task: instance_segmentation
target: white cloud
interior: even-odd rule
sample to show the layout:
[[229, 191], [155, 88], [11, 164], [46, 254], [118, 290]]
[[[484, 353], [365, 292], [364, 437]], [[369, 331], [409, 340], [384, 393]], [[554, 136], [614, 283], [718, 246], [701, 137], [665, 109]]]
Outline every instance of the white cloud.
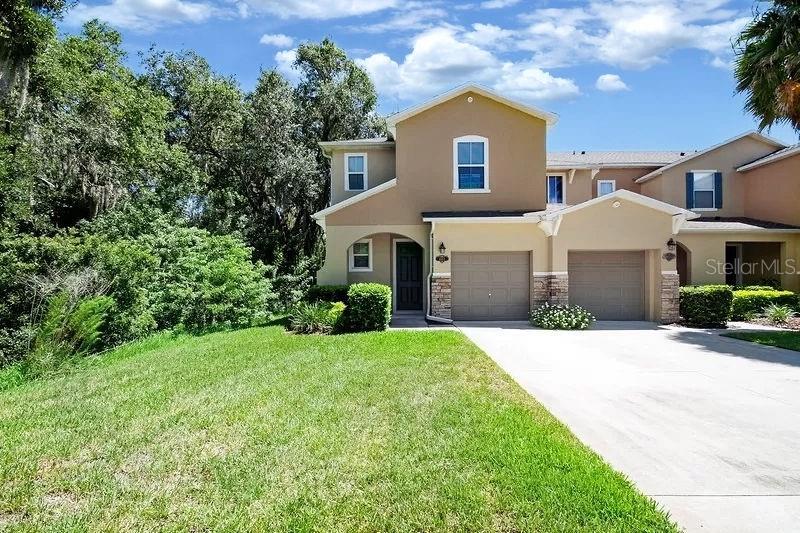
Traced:
[[499, 9], [512, 6], [517, 4], [522, 0], [488, 0], [481, 2], [480, 7], [484, 9]]
[[279, 51], [275, 54], [274, 59], [276, 63], [276, 69], [290, 81], [296, 83], [300, 77], [300, 72], [294, 65], [297, 54], [297, 49], [290, 49]]
[[365, 26], [352, 26], [353, 31], [359, 32], [376, 33], [406, 31], [418, 31], [429, 28], [439, 21], [447, 16], [447, 11], [443, 9], [434, 7], [426, 7], [406, 6], [406, 9], [395, 13], [389, 18], [384, 21]]
[[489, 51], [465, 40], [465, 32], [453, 27], [439, 27], [422, 32], [413, 39], [411, 50], [400, 63], [383, 53], [374, 54], [358, 62], [369, 73], [381, 94], [407, 101], [428, 97], [466, 82], [472, 81], [490, 85], [506, 94], [524, 100], [544, 100], [574, 96], [580, 93], [573, 80], [556, 77], [527, 62], [516, 63], [502, 60]]
[[289, 36], [282, 34], [263, 34], [259, 41], [262, 44], [284, 48], [290, 47], [293, 43], [293, 38]]
[[186, 22], [197, 23], [203, 22], [212, 17], [224, 12], [208, 3], [182, 0], [113, 0], [109, 3], [97, 5], [78, 4], [68, 12], [66, 19], [68, 24], [77, 25], [95, 18], [105, 21], [116, 27], [144, 32], [153, 30], [166, 25]]
[[310, 19], [331, 19], [362, 15], [376, 12], [393, 7], [398, 4], [398, 0], [262, 0], [247, 0], [247, 2], [254, 11], [269, 13], [285, 19], [291, 18]]
[[619, 75], [613, 74], [603, 74], [597, 78], [595, 86], [598, 90], [606, 92], [613, 92], [630, 90], [625, 82], [621, 79]]
[[671, 52], [681, 49], [695, 49], [707, 51], [719, 57], [731, 55], [731, 39], [749, 20], [746, 15], [725, 7], [730, 4], [729, 0], [614, 0], [606, 2], [593, 1], [584, 7], [538, 9], [521, 16], [529, 27], [517, 31], [517, 47], [533, 52], [533, 59], [544, 68], [591, 62], [600, 62], [624, 68], [645, 69], [665, 61]]

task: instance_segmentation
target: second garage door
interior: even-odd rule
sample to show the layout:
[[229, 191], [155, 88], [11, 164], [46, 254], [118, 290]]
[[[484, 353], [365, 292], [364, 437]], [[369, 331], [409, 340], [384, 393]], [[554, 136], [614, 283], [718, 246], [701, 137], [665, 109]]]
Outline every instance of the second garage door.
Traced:
[[454, 320], [525, 320], [529, 312], [529, 268], [530, 254], [526, 252], [454, 252], [452, 256], [452, 315]]
[[619, 252], [570, 252], [568, 258], [568, 272], [569, 300], [571, 304], [582, 306], [594, 314], [598, 320], [645, 320], [644, 293], [644, 253], [640, 251], [636, 252]]

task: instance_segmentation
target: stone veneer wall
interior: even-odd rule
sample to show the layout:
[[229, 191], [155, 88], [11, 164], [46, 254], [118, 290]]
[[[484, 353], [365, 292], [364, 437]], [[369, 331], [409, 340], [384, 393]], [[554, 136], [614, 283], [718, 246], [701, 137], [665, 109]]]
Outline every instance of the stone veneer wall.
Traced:
[[661, 323], [668, 324], [677, 322], [679, 318], [679, 286], [680, 288], [679, 276], [677, 272], [661, 272]]
[[431, 281], [432, 288], [431, 305], [431, 312], [433, 316], [448, 319], [452, 319], [451, 310], [451, 275], [435, 274]]
[[534, 309], [548, 302], [555, 305], [563, 305], [568, 304], [569, 299], [568, 288], [568, 275], [565, 273], [537, 273], [532, 276], [531, 285], [531, 309]]

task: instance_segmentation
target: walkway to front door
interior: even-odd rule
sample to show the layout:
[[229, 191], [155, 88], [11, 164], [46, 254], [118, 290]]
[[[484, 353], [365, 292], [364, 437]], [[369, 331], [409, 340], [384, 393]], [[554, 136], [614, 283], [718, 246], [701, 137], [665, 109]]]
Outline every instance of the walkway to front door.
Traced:
[[422, 311], [423, 307], [423, 251], [421, 246], [414, 242], [396, 240], [395, 245], [395, 305], [397, 311]]

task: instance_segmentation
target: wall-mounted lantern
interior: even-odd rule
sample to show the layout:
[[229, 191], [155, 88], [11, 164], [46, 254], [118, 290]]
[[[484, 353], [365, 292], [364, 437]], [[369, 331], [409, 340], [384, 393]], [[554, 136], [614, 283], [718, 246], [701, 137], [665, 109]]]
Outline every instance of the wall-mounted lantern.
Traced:
[[674, 252], [676, 249], [677, 244], [676, 241], [672, 238], [670, 238], [666, 243], [668, 250]]
[[440, 244], [438, 248], [439, 252], [439, 255], [435, 258], [437, 262], [443, 263], [449, 260], [449, 258], [446, 254], [446, 248], [443, 242], [440, 242]]

